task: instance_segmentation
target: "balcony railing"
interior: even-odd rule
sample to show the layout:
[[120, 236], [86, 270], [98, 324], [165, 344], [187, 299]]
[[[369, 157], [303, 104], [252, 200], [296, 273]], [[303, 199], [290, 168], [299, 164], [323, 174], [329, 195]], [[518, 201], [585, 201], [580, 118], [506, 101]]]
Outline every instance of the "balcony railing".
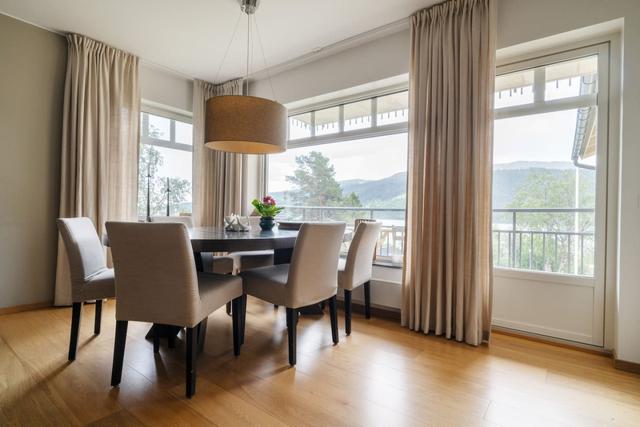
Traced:
[[[594, 240], [593, 225], [594, 209], [588, 208], [504, 208], [493, 210], [493, 251], [494, 267], [498, 267], [553, 272], [557, 273], [592, 276], [594, 268]], [[351, 224], [358, 218], [375, 219], [382, 222], [381, 236], [376, 249], [376, 262], [401, 266], [404, 247], [405, 227], [405, 209], [398, 208], [293, 206], [287, 206], [280, 218], [287, 220], [314, 221], [339, 220]], [[344, 246], [342, 253], [346, 253], [348, 246]]]
[[593, 227], [594, 209], [590, 208], [505, 208], [493, 210], [493, 249], [494, 267], [500, 267], [578, 275], [593, 276], [594, 272], [595, 246]]
[[[324, 207], [314, 206], [285, 206], [285, 211], [278, 217], [283, 220], [306, 221], [323, 221], [334, 220], [347, 222], [349, 229], [353, 229], [353, 224], [356, 219], [375, 219], [382, 222], [381, 233], [376, 250], [375, 263], [396, 265], [401, 266], [404, 247], [405, 221], [405, 209], [401, 208]], [[346, 254], [349, 244], [344, 244], [341, 253]]]

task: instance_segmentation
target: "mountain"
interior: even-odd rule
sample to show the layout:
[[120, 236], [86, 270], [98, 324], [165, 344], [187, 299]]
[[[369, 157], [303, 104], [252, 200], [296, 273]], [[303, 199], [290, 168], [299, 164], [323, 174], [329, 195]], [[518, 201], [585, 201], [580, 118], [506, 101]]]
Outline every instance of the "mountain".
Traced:
[[[517, 161], [512, 163], [498, 164], [494, 166], [493, 183], [493, 208], [503, 208], [512, 201], [514, 197], [521, 189], [523, 184], [528, 180], [532, 173], [542, 172], [555, 176], [559, 179], [569, 171], [575, 170], [575, 166], [570, 162]], [[388, 177], [376, 180], [369, 180], [355, 179], [339, 181], [344, 194], [355, 193], [361, 202], [362, 206], [380, 208], [404, 208], [406, 204], [406, 192], [407, 178], [406, 173], [397, 173]], [[287, 204], [285, 192], [276, 192], [271, 195], [282, 204]], [[583, 168], [580, 172], [586, 179], [595, 180], [595, 172]]]
[[401, 172], [378, 180], [347, 180], [339, 182], [345, 195], [352, 192], [357, 195], [363, 206], [374, 207], [397, 207], [402, 208], [405, 206], [407, 181], [405, 172]]

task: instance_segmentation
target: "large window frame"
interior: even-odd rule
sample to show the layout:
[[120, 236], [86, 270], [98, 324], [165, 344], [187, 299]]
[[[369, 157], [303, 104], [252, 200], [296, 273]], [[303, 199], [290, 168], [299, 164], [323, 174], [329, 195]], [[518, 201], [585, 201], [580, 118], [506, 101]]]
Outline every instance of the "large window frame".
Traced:
[[[512, 298], [507, 304], [500, 298], [494, 302], [494, 325], [598, 346], [602, 346], [604, 341], [605, 294], [608, 287], [604, 284], [610, 280], [611, 268], [614, 264], [615, 253], [608, 252], [614, 245], [615, 235], [611, 233], [615, 219], [611, 215], [616, 209], [611, 202], [614, 192], [616, 167], [615, 158], [610, 155], [610, 150], [616, 150], [615, 142], [612, 144], [609, 124], [611, 111], [610, 98], [612, 55], [611, 41], [603, 41], [499, 65], [496, 70], [496, 76], [548, 66], [563, 62], [598, 55], [598, 93], [551, 100], [545, 100], [540, 88], [546, 79], [544, 75], [534, 75], [534, 103], [505, 107], [494, 110], [494, 119], [498, 119], [538, 114], [584, 107], [597, 107], [597, 167], [596, 172], [595, 245], [594, 276], [587, 276], [493, 266], [495, 292], [507, 292]], [[588, 316], [580, 312], [584, 319], [591, 317], [591, 334], [586, 334], [563, 320], [571, 315], [575, 315], [580, 310], [570, 305], [564, 310], [557, 310], [560, 314], [543, 306], [534, 305], [554, 300], [563, 301], [567, 292], [577, 295], [591, 294], [593, 298], [590, 311]], [[518, 311], [525, 305], [526, 310]]]
[[[409, 112], [407, 103], [407, 119], [403, 122], [379, 125], [378, 120], [378, 100], [383, 97], [406, 92], [408, 98], [408, 84], [402, 84], [349, 97], [339, 98], [325, 102], [306, 105], [302, 107], [288, 110], [289, 118], [304, 114], [311, 114], [311, 136], [306, 138], [288, 139], [288, 148], [297, 148], [317, 146], [325, 144], [353, 141], [368, 138], [408, 133], [409, 125]], [[352, 104], [361, 101], [371, 101], [371, 107], [370, 113], [371, 119], [371, 126], [360, 129], [344, 130], [344, 109], [346, 105]], [[337, 132], [324, 135], [315, 135], [315, 116], [317, 111], [338, 107], [338, 118], [339, 128]], [[401, 264], [393, 263], [390, 257], [376, 256], [373, 265], [392, 268], [402, 268]], [[264, 181], [267, 185], [268, 192], [269, 174], [269, 161], [264, 172]], [[371, 217], [378, 208], [363, 208], [362, 211], [371, 211]], [[396, 209], [379, 209], [385, 211], [391, 211]], [[406, 213], [406, 206], [402, 210]]]
[[[143, 100], [141, 104], [140, 115], [140, 129], [139, 144], [159, 147], [167, 149], [193, 153], [193, 140], [191, 144], [181, 143], [176, 140], [176, 122], [184, 123], [193, 126], [193, 117], [189, 112], [172, 108], [152, 102]], [[169, 140], [155, 138], [149, 135], [149, 115], [155, 116], [169, 120]], [[138, 216], [139, 220], [146, 220], [146, 212], [138, 212]], [[193, 182], [191, 182], [191, 193], [193, 196]]]

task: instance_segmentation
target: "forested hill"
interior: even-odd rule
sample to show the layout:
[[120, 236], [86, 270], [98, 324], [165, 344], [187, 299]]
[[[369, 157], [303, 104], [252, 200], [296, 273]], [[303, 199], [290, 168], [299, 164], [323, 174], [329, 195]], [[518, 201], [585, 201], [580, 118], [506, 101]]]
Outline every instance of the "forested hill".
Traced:
[[[529, 162], [521, 161], [494, 166], [493, 202], [494, 208], [501, 208], [506, 206], [522, 188], [523, 184], [535, 174], [542, 172], [546, 175], [557, 176], [559, 179], [570, 171], [576, 170], [571, 162]], [[362, 206], [372, 207], [403, 208], [406, 202], [406, 173], [398, 173], [379, 180], [351, 180], [339, 181], [344, 194], [355, 193], [361, 202]], [[284, 204], [288, 203], [283, 192], [276, 192], [271, 195]], [[582, 169], [580, 174], [594, 180], [593, 171]]]

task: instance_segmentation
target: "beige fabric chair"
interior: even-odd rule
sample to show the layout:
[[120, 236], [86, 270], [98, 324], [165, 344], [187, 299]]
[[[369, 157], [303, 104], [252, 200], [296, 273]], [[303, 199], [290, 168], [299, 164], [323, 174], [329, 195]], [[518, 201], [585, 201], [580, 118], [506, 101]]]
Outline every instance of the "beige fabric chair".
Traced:
[[351, 294], [354, 289], [364, 284], [365, 304], [365, 315], [367, 319], [370, 318], [370, 282], [372, 274], [372, 265], [376, 247], [380, 233], [381, 223], [377, 222], [360, 222], [356, 227], [354, 236], [349, 248], [346, 259], [340, 259], [338, 270], [338, 285], [340, 289], [344, 290], [345, 314], [345, 329], [348, 336], [351, 332]]
[[[236, 264], [239, 262], [234, 257], [226, 256], [215, 256], [210, 253], [202, 253], [201, 255], [203, 262], [203, 267], [204, 271], [220, 274], [232, 274], [236, 272]], [[151, 222], [158, 223], [182, 223], [188, 228], [193, 228], [193, 220], [191, 216], [150, 216]]]
[[80, 218], [59, 218], [56, 223], [63, 240], [68, 259], [72, 285], [72, 319], [68, 358], [69, 362], [75, 360], [82, 308], [85, 301], [96, 300], [94, 327], [94, 334], [100, 334], [101, 322], [102, 300], [106, 298], [111, 298], [115, 297], [114, 274], [112, 269], [107, 268], [105, 251], [98, 236], [94, 225], [89, 218], [84, 217]]
[[[235, 308], [233, 321], [234, 353], [238, 356], [240, 349], [240, 324], [242, 308], [242, 280], [236, 276], [197, 272], [188, 232], [184, 224], [172, 223], [143, 223], [107, 222], [106, 226], [112, 250], [116, 275], [116, 333], [112, 377], [112, 387], [120, 384], [128, 321], [139, 321], [187, 328], [187, 345], [186, 396], [191, 397], [195, 392], [196, 361], [198, 341], [195, 336], [195, 330], [211, 313], [232, 300]], [[157, 335], [154, 339], [154, 351], [158, 350]]]
[[242, 272], [244, 294], [256, 297], [276, 305], [286, 306], [289, 344], [289, 362], [292, 366], [296, 364], [296, 337], [297, 309], [329, 300], [333, 343], [338, 344], [337, 313], [336, 309], [337, 275], [339, 252], [345, 229], [345, 223], [306, 223], [301, 226], [292, 255], [291, 263], [259, 268]]

